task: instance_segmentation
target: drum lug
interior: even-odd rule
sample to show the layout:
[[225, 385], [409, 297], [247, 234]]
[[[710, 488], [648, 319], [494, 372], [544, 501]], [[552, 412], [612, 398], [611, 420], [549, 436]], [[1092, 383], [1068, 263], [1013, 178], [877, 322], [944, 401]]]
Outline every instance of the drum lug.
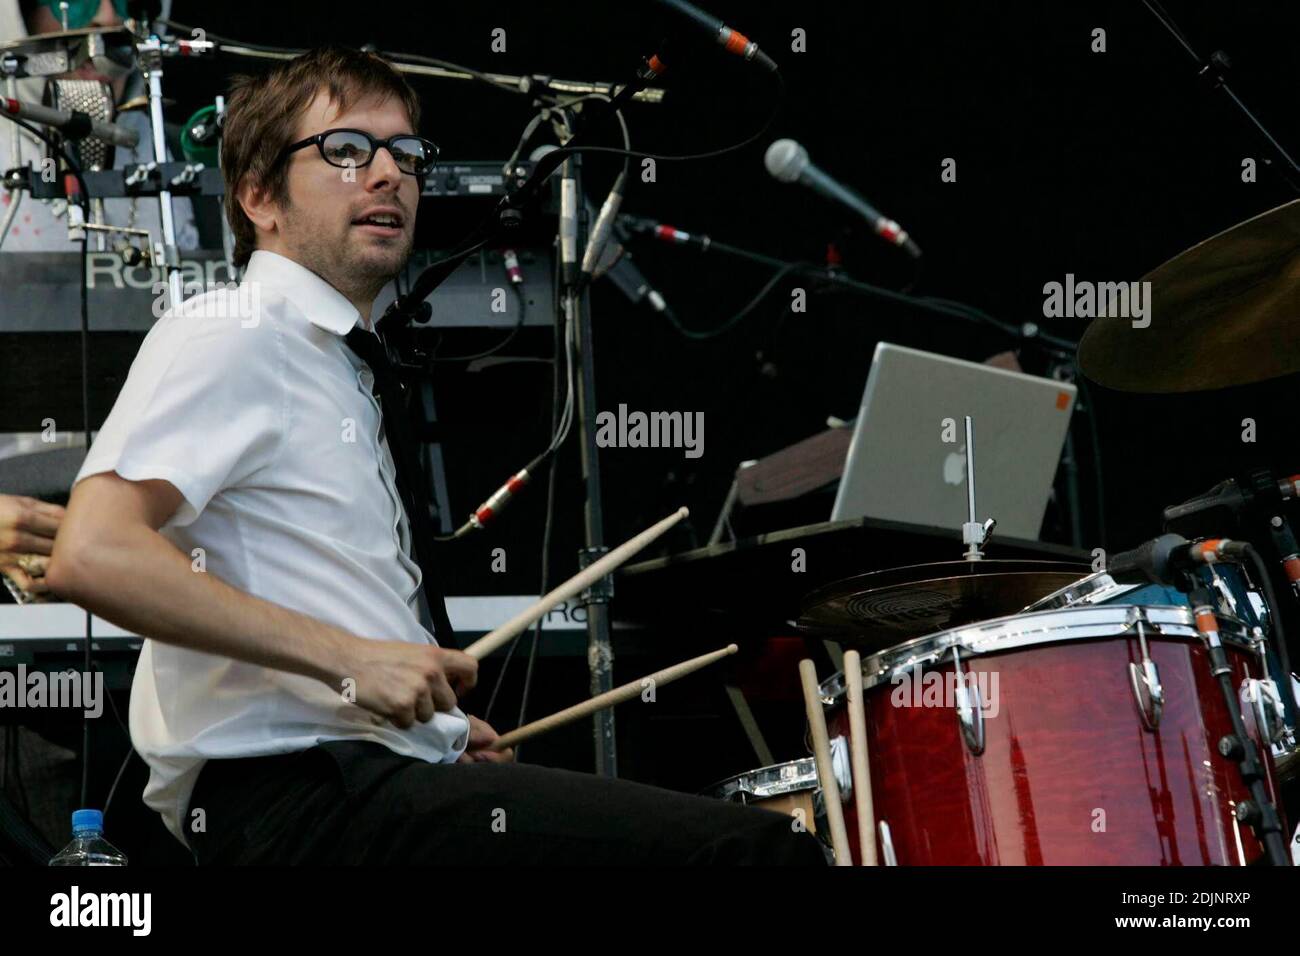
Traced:
[[[852, 799], [853, 789], [849, 743], [847, 736], [840, 735], [830, 739], [831, 761], [832, 772], [840, 791], [841, 803]], [[812, 794], [817, 833], [829, 836], [830, 831], [825, 810], [825, 791], [818, 785]]]
[[972, 681], [968, 682], [968, 675], [961, 662], [958, 649], [955, 644], [952, 649], [956, 681], [955, 692], [956, 711], [963, 737], [968, 748], [976, 757], [983, 753], [985, 745], [983, 718], [983, 705], [977, 685]]
[[849, 740], [846, 736], [840, 735], [830, 740], [831, 758], [832, 771], [839, 787], [842, 800], [847, 800], [852, 796], [853, 790], [850, 756]]
[[1261, 743], [1267, 746], [1284, 741], [1288, 735], [1278, 687], [1271, 679], [1248, 678], [1242, 681], [1239, 694], [1242, 709], [1253, 713]]
[[885, 866], [898, 866], [894, 848], [892, 842], [892, 836], [890, 828], [886, 821], [880, 820], [878, 824], [879, 835], [882, 852], [882, 859]]
[[1160, 682], [1157, 667], [1149, 652], [1145, 630], [1148, 625], [1143, 608], [1135, 606], [1129, 610], [1128, 626], [1136, 631], [1142, 657], [1141, 667], [1131, 661], [1128, 666], [1131, 686], [1144, 727], [1153, 732], [1158, 728], [1162, 714], [1164, 699], [1163, 687]]

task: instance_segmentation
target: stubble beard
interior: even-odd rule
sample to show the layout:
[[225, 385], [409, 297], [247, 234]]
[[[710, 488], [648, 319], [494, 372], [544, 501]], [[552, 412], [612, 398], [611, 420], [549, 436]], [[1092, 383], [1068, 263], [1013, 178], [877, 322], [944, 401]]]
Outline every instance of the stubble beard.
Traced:
[[302, 219], [290, 204], [284, 208], [287, 230], [303, 236], [295, 251], [301, 264], [318, 275], [351, 300], [373, 300], [382, 288], [398, 274], [410, 255], [414, 236], [408, 236], [383, 244], [357, 238], [352, 233], [353, 227], [349, 225], [341, 239], [331, 239], [321, 230], [309, 228], [298, 229]]

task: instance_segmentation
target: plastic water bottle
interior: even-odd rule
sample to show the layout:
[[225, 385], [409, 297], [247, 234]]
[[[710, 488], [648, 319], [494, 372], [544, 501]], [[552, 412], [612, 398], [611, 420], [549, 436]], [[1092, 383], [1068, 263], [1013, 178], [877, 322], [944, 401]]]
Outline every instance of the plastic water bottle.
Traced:
[[125, 855], [105, 840], [103, 836], [103, 816], [101, 811], [92, 809], [78, 809], [72, 815], [73, 841], [50, 860], [50, 866], [127, 866], [127, 859]]

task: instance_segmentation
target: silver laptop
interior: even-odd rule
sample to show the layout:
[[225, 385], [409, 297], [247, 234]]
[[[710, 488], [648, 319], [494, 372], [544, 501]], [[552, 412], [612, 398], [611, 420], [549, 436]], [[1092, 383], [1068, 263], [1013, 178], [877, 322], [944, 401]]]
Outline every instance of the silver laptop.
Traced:
[[996, 535], [1032, 539], [1038, 537], [1076, 397], [1075, 385], [881, 342], [876, 348], [832, 513], [831, 520], [872, 517], [961, 530], [967, 519], [964, 415], [973, 419], [977, 520], [997, 519]]

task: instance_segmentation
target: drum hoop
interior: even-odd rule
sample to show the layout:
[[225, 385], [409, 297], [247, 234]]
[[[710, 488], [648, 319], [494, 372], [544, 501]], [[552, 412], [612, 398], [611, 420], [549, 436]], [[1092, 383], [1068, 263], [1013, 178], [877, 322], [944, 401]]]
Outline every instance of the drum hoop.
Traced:
[[1106, 571], [1100, 571], [1069, 584], [1037, 600], [1023, 609], [1022, 613], [1035, 613], [1040, 611], [1055, 610], [1072, 607], [1083, 601], [1093, 603], [1100, 599], [1107, 602], [1126, 593], [1141, 589], [1144, 585], [1131, 583], [1117, 583]]
[[[965, 658], [990, 655], [1034, 646], [1137, 635], [1131, 624], [1131, 611], [1136, 605], [1108, 604], [1072, 607], [1012, 615], [947, 630], [916, 638], [873, 654], [862, 661], [864, 690], [891, 683], [897, 674], [938, 662], [956, 645]], [[1142, 605], [1151, 637], [1193, 639], [1199, 637], [1191, 608], [1178, 606]], [[1254, 652], [1256, 641], [1247, 627], [1230, 618], [1219, 617], [1221, 642]], [[842, 670], [820, 684], [820, 693], [825, 703], [835, 704], [846, 694]]]
[[[787, 794], [812, 790], [819, 786], [815, 760], [811, 757], [770, 765], [741, 773], [716, 782], [703, 790], [702, 794], [720, 799], [731, 799], [736, 793], [743, 793], [757, 799], [766, 799]], [[793, 766], [796, 772], [792, 775], [783, 775], [782, 770]]]

